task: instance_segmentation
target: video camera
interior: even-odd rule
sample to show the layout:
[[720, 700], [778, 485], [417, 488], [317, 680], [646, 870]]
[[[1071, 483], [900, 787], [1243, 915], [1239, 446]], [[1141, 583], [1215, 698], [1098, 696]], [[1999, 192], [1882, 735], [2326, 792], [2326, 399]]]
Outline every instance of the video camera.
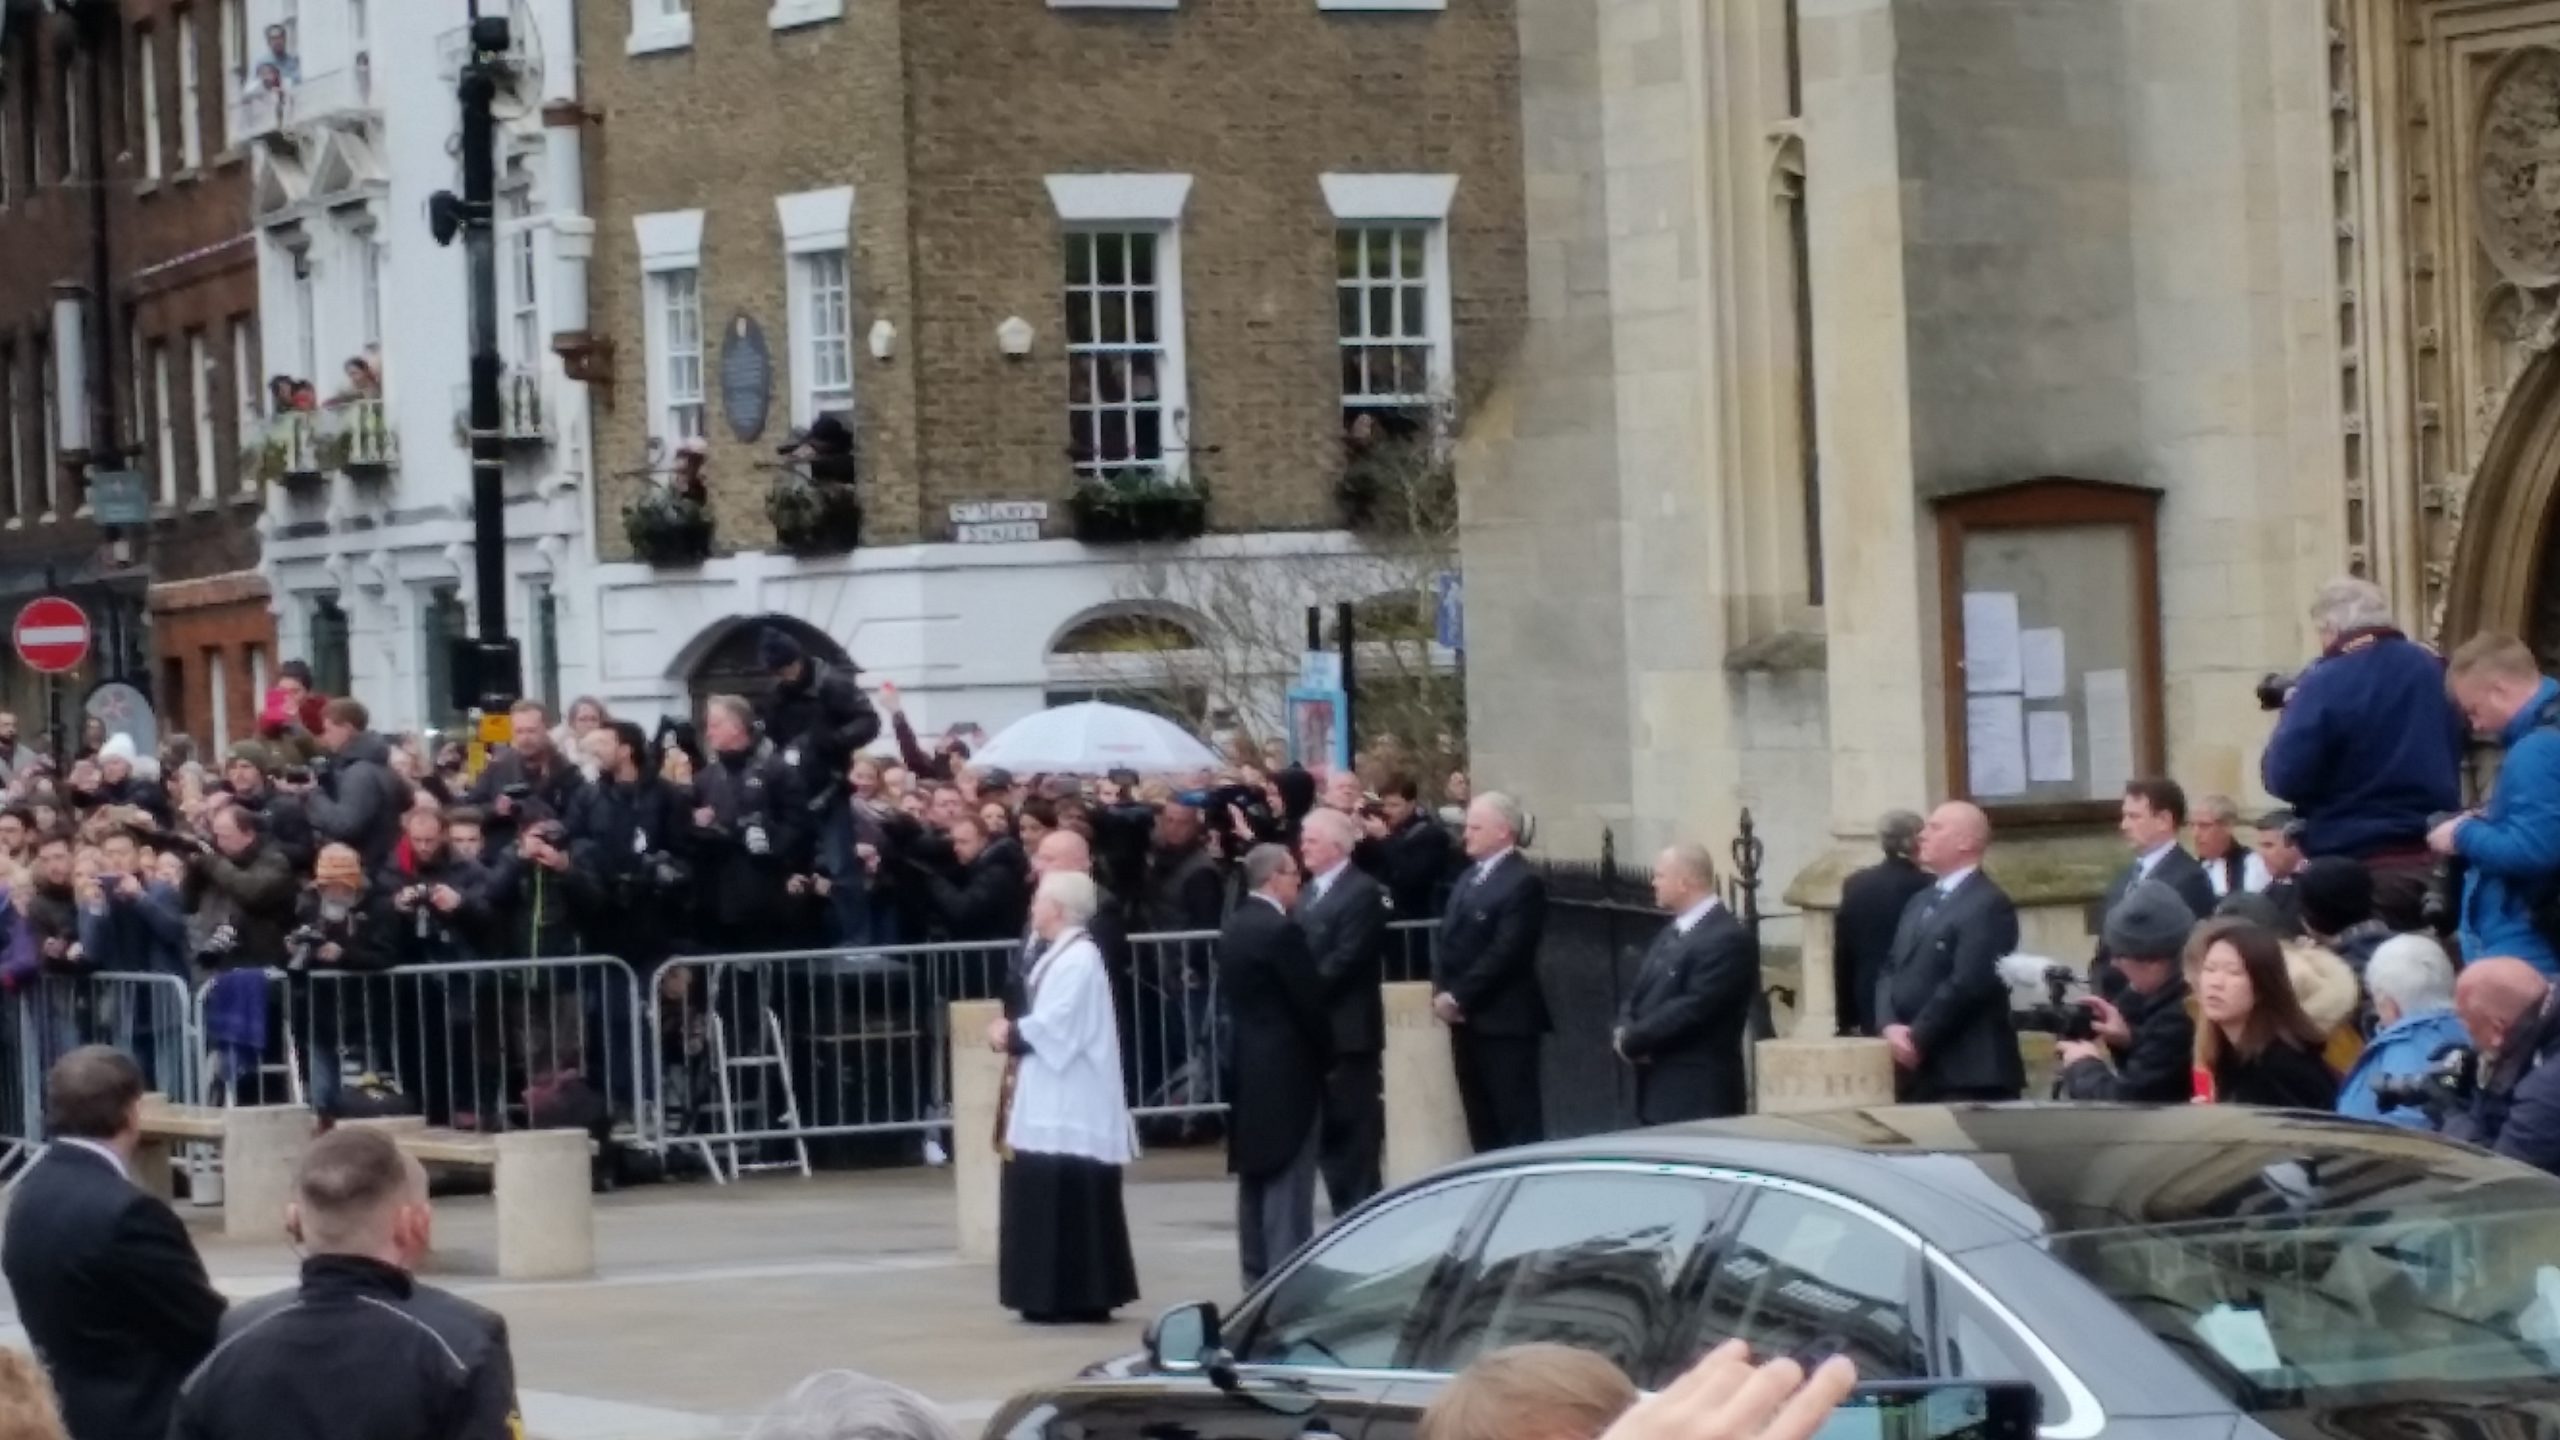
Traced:
[[2096, 1018], [2090, 1008], [2072, 996], [2072, 990], [2082, 982], [2079, 973], [2067, 965], [2049, 965], [2043, 968], [2042, 977], [2047, 993], [2046, 1001], [2016, 1013], [2015, 1024], [2017, 1029], [2053, 1034], [2060, 1042], [2096, 1040]]
[[2455, 1043], [2436, 1050], [2424, 1070], [2379, 1078], [2373, 1089], [2376, 1106], [2384, 1112], [2413, 1106], [2422, 1109], [2439, 1126], [2446, 1115], [2469, 1107], [2478, 1090], [2480, 1053], [2471, 1046]]

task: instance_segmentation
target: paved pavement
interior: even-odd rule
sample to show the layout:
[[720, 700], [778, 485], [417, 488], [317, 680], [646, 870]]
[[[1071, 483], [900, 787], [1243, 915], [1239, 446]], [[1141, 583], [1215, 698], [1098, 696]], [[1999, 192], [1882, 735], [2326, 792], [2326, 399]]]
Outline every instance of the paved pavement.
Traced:
[[[760, 1176], [726, 1188], [696, 1182], [634, 1189], [598, 1200], [599, 1273], [594, 1280], [536, 1284], [495, 1281], [492, 1212], [485, 1196], [438, 1201], [438, 1256], [428, 1278], [497, 1309], [509, 1319], [530, 1432], [539, 1440], [702, 1440], [739, 1433], [747, 1419], [806, 1375], [829, 1368], [855, 1368], [896, 1380], [943, 1404], [965, 1438], [1013, 1390], [1068, 1374], [1086, 1362], [1137, 1347], [1146, 1318], [1181, 1299], [1236, 1297], [1231, 1192], [1214, 1149], [1152, 1154], [1133, 1172], [1127, 1197], [1144, 1298], [1111, 1327], [1027, 1327], [996, 1306], [993, 1266], [961, 1262], [955, 1249], [950, 1171], [918, 1168], [801, 1178]], [[246, 1297], [288, 1284], [295, 1258], [284, 1246], [229, 1244], [208, 1220], [191, 1216], [209, 1268], [225, 1291]], [[12, 1315], [0, 1320], [0, 1343], [25, 1344]]]

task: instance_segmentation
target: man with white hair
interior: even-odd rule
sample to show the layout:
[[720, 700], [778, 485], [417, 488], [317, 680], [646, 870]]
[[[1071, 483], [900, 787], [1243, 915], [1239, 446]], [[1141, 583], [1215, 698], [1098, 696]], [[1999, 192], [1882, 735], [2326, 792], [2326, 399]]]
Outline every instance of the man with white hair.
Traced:
[[2311, 610], [2322, 648], [2320, 656], [2291, 682], [2261, 760], [2265, 789], [2290, 804], [2304, 825], [2302, 848], [2310, 858], [2342, 854], [2382, 872], [2430, 867], [2426, 844], [2430, 818], [2462, 808], [2459, 770], [2464, 748], [2464, 722], [2446, 694], [2442, 659], [2398, 630], [2382, 591], [2367, 580], [2345, 576], [2323, 585]]
[[2416, 1129], [2433, 1129], [2433, 1121], [2420, 1106], [2384, 1107], [2376, 1093], [2379, 1083], [2426, 1072], [2446, 1047], [2471, 1045], [2470, 1035], [2454, 1009], [2456, 980], [2453, 966], [2438, 941], [2424, 934], [2401, 934], [2384, 941], [2367, 964], [2363, 979], [2374, 1004], [2378, 1028], [2340, 1088], [2339, 1114]]
[[1666, 849], [1656, 860], [1652, 879], [1656, 904], [1673, 916], [1649, 946], [1618, 1016], [1612, 1040], [1618, 1056], [1635, 1070], [1637, 1119], [1641, 1125], [1656, 1125], [1743, 1114], [1748, 1100], [1743, 1038], [1759, 976], [1758, 955], [1749, 933], [1716, 896], [1713, 860], [1703, 846], [1685, 842]]
[[1478, 1153], [1544, 1139], [1540, 1057], [1543, 1035], [1553, 1028], [1537, 967], [1547, 906], [1543, 879], [1518, 851], [1526, 820], [1516, 799], [1492, 790], [1474, 799], [1467, 809], [1461, 842], [1470, 863], [1460, 874], [1449, 899], [1432, 964], [1433, 1007], [1440, 1020], [1450, 1028], [1454, 1067], [1472, 1146]]

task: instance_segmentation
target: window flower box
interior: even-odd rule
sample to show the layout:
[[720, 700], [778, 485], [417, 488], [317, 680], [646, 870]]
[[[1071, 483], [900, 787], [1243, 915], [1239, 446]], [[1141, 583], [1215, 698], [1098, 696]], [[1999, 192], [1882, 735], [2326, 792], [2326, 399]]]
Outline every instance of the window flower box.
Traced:
[[1189, 478], [1174, 478], [1154, 467], [1130, 467], [1079, 475], [1069, 502], [1076, 539], [1094, 545], [1178, 541], [1197, 537], [1206, 532], [1206, 489]]
[[773, 526], [778, 547], [793, 556], [807, 557], [845, 554], [860, 545], [862, 509], [852, 478], [818, 480], [794, 467], [783, 467], [775, 474], [766, 497], [766, 513]]
[[637, 559], [655, 568], [687, 568], [702, 565], [712, 554], [715, 525], [708, 506], [665, 485], [652, 483], [625, 505], [623, 515], [626, 537]]

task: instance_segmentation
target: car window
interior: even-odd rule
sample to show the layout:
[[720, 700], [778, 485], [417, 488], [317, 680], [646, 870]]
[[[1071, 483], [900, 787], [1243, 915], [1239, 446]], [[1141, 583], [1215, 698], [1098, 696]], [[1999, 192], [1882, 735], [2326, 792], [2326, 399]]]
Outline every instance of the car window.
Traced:
[[1270, 1291], [1237, 1351], [1242, 1362], [1270, 1365], [1364, 1369], [1395, 1368], [1406, 1327], [1425, 1309], [1427, 1292], [1443, 1260], [1459, 1240], [1468, 1219], [1492, 1188], [1490, 1179], [1436, 1189], [1367, 1214], [1331, 1233]]
[[1679, 1286], [1700, 1238], [1711, 1229], [1729, 1201], [1725, 1186], [1696, 1177], [1621, 1173], [1534, 1174], [1519, 1182], [1489, 1230], [1469, 1279], [1456, 1298], [1428, 1368], [1455, 1372], [1484, 1352], [1517, 1343], [1553, 1342], [1604, 1355], [1645, 1384], [1661, 1378], [1648, 1374], [1680, 1312]]
[[1842, 1353], [1855, 1360], [1862, 1380], [1921, 1378], [1927, 1371], [1917, 1323], [1917, 1250], [1898, 1236], [1855, 1213], [1787, 1191], [1760, 1191], [1715, 1265], [1695, 1340], [1701, 1349], [1738, 1335], [1764, 1356]]
[[1940, 1301], [1940, 1332], [1946, 1355], [1945, 1373], [1954, 1378], [1985, 1380], [2029, 1380], [2037, 1386], [2046, 1423], [2056, 1422], [2070, 1413], [2070, 1401], [2048, 1370], [2033, 1358], [2016, 1330], [1996, 1316], [1964, 1285], [1943, 1275], [1936, 1288]]

